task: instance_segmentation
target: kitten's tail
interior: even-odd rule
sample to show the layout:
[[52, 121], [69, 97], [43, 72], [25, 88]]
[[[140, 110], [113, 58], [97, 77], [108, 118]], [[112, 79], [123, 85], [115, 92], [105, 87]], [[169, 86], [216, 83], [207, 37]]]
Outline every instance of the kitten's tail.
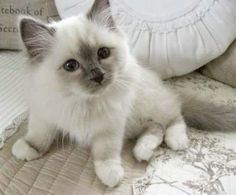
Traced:
[[193, 99], [189, 99], [183, 102], [183, 104], [182, 113], [188, 126], [193, 127], [200, 129], [207, 130], [211, 130], [232, 131], [236, 129], [236, 107], [233, 107], [229, 108], [226, 106], [218, 106], [213, 103], [210, 103], [206, 101], [204, 101]]

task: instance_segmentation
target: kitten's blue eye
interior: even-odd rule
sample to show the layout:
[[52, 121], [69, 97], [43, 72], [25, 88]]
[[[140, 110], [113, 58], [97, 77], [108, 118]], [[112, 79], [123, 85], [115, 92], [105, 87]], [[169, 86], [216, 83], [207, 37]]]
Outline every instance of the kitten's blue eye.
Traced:
[[106, 47], [101, 47], [103, 48], [99, 48], [97, 52], [98, 57], [102, 59], [108, 58], [110, 55], [110, 49]]
[[69, 59], [68, 62], [67, 60], [63, 66], [64, 69], [69, 72], [73, 72], [77, 70], [80, 66], [79, 62], [77, 60], [73, 59]]

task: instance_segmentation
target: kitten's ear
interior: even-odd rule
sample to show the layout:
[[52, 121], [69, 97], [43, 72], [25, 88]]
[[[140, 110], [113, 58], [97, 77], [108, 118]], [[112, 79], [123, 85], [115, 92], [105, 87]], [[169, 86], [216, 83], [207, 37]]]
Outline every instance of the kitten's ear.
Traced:
[[50, 46], [51, 42], [52, 42], [54, 33], [55, 33], [55, 29], [51, 27], [48, 27], [47, 25], [40, 21], [34, 19], [30, 17], [21, 17], [19, 20], [19, 27], [21, 38], [26, 48], [27, 52], [31, 58], [42, 58], [45, 54]]
[[112, 16], [110, 4], [109, 0], [94, 0], [94, 2], [91, 8], [87, 14], [87, 18], [98, 23], [106, 26], [107, 27], [111, 28], [115, 28], [115, 23]]

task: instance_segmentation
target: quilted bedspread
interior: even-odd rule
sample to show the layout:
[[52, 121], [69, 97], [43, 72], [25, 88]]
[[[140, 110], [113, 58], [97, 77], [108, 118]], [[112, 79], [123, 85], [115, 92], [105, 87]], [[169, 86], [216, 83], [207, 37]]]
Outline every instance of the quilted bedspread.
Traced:
[[[132, 148], [135, 143], [129, 142], [126, 143], [123, 150], [122, 156], [125, 169], [125, 177], [120, 186], [113, 189], [109, 189], [102, 184], [96, 176], [93, 169], [92, 159], [88, 150], [77, 146], [66, 139], [57, 139], [49, 152], [40, 159], [29, 162], [19, 161], [14, 158], [11, 153], [11, 148], [16, 139], [26, 131], [27, 115], [25, 114], [17, 118], [12, 125], [10, 129], [12, 133], [17, 130], [16, 134], [7, 140], [2, 150], [0, 150], [0, 194], [13, 195], [23, 195], [27, 194], [36, 195], [44, 195], [48, 194], [63, 195], [67, 194], [82, 195], [101, 195], [105, 194], [114, 195], [139, 195], [143, 194], [148, 195], [167, 195], [172, 194], [176, 195], [195, 194], [204, 195], [227, 194], [232, 195], [236, 194], [236, 132], [218, 132], [214, 131], [208, 132], [203, 130], [189, 129], [189, 136], [191, 140], [191, 144], [188, 150], [180, 152], [174, 152], [169, 149], [163, 144], [156, 152], [154, 156], [149, 163], [140, 163], [136, 162], [132, 155]], [[200, 98], [230, 107], [236, 104], [236, 93], [235, 89], [218, 82], [212, 80], [198, 73], [193, 73], [188, 75], [166, 81], [166, 84], [179, 92]]]
[[9, 195], [89, 195], [127, 195], [132, 194], [132, 181], [136, 178], [144, 174], [146, 163], [137, 163], [131, 154], [132, 143], [127, 143], [123, 152], [123, 164], [125, 168], [126, 175], [121, 185], [113, 189], [106, 188], [96, 176], [93, 167], [92, 159], [88, 150], [79, 147], [67, 140], [57, 139], [49, 152], [40, 159], [28, 162], [20, 161], [16, 160], [14, 156], [11, 153], [11, 148], [16, 139], [23, 134], [26, 128], [26, 120], [19, 127], [19, 131], [7, 141], [4, 147], [0, 152], [0, 194]]

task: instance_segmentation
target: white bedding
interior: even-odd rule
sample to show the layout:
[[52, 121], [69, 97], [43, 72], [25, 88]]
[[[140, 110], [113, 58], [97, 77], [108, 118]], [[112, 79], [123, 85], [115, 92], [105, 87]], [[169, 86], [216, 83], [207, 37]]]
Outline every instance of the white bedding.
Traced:
[[[1, 148], [5, 139], [13, 133], [11, 130], [14, 125], [12, 121], [27, 109], [24, 103], [23, 94], [23, 72], [24, 64], [25, 60], [20, 53], [16, 52], [4, 51], [0, 51], [0, 148]], [[6, 129], [9, 131], [4, 131]]]
[[148, 166], [145, 176], [134, 181], [134, 189], [135, 195], [167, 195], [171, 194], [176, 195], [236, 195], [236, 153], [235, 149], [236, 141], [236, 133], [209, 133], [192, 129], [190, 133], [191, 143], [191, 147], [185, 152], [175, 152], [163, 147], [159, 149], [157, 153]]

